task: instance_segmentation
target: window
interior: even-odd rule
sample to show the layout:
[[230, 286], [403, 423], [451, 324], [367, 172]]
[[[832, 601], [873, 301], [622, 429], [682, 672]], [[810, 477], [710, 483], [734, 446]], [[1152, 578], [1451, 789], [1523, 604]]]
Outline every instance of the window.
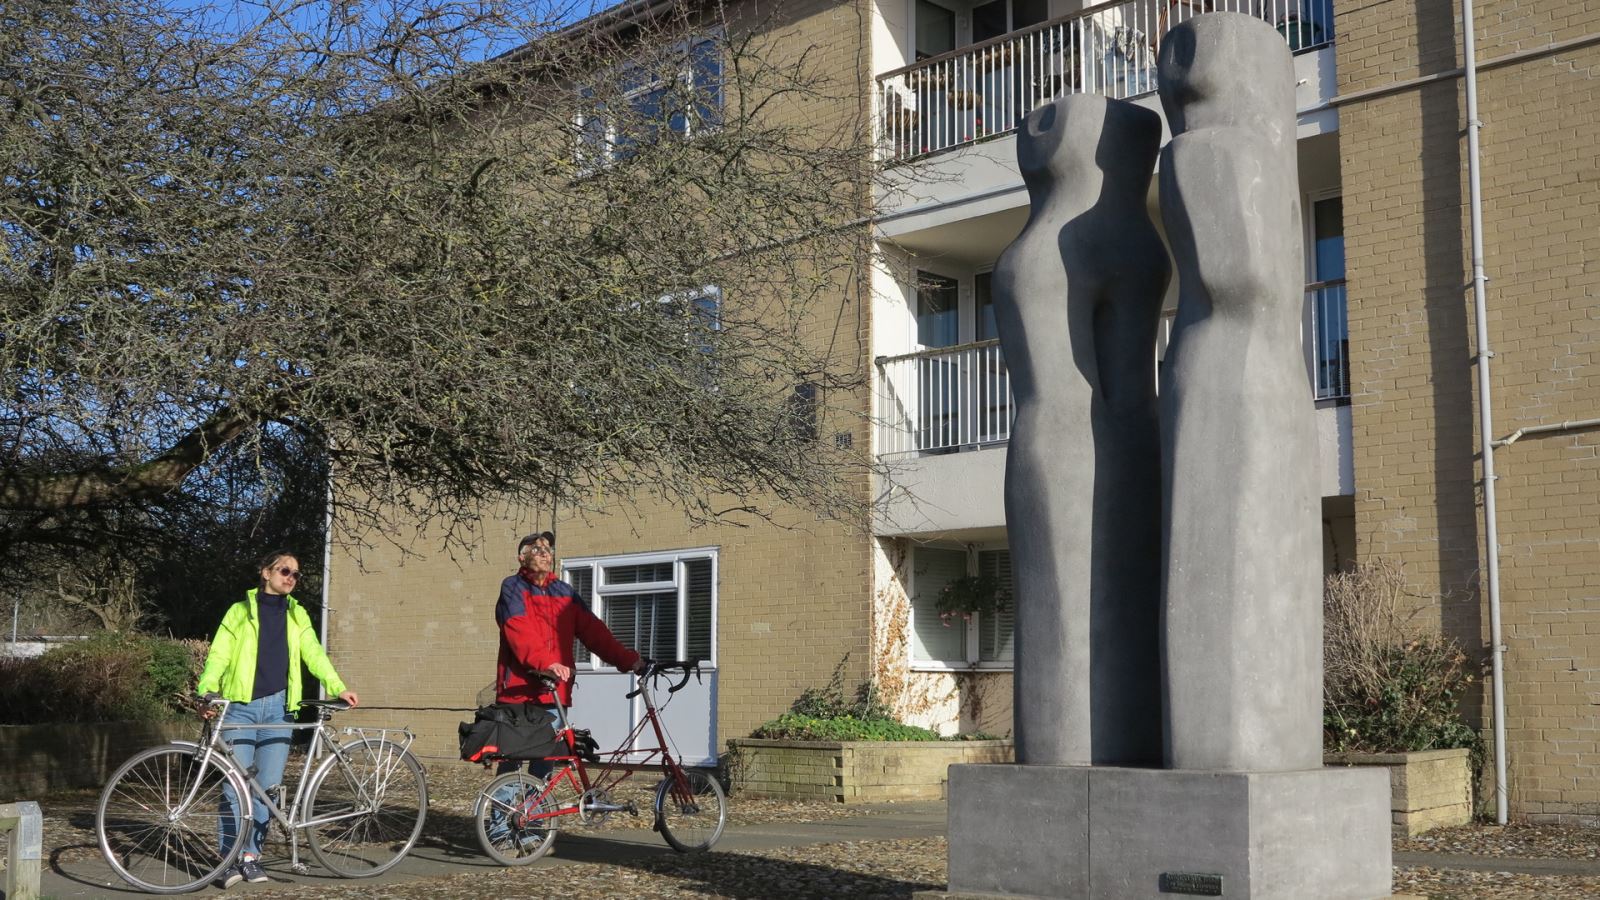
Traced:
[[937, 599], [942, 588], [954, 580], [969, 574], [987, 574], [995, 577], [1006, 591], [1012, 591], [1011, 561], [1008, 549], [982, 549], [973, 551], [917, 546], [912, 552], [911, 657], [913, 666], [920, 668], [1010, 668], [1014, 657], [1014, 609], [988, 616], [977, 614], [969, 621], [956, 618], [947, 623], [937, 613]]
[[992, 293], [992, 271], [978, 273], [974, 280], [975, 330], [974, 339], [978, 341], [997, 339], [999, 335], [995, 315]]
[[663, 129], [682, 138], [719, 126], [722, 103], [722, 59], [716, 38], [704, 38], [676, 46], [665, 64], [654, 68], [634, 66], [623, 71], [618, 90], [622, 107], [620, 114], [611, 112], [592, 86], [580, 90], [586, 110], [577, 117], [578, 155], [580, 171], [592, 171], [601, 163], [633, 157], [637, 145], [656, 140]]
[[1049, 18], [1047, 0], [989, 0], [972, 8], [973, 43], [979, 43], [1044, 21]]
[[916, 275], [916, 314], [917, 342], [924, 347], [940, 347], [956, 345], [959, 340], [959, 292], [957, 279], [920, 271]]
[[[620, 642], [654, 659], [699, 659], [714, 667], [717, 550], [710, 549], [653, 554], [571, 560], [564, 565], [564, 577], [586, 600]], [[587, 668], [606, 668], [604, 664], [587, 653], [579, 643], [574, 657]]]
[[956, 17], [952, 10], [925, 0], [915, 0], [915, 59], [920, 60], [955, 50]]

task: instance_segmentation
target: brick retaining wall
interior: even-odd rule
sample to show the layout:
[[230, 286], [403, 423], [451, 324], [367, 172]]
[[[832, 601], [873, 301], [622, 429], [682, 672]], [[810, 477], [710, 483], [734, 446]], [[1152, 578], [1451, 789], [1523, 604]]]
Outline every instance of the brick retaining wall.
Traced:
[[950, 764], [1013, 762], [1014, 753], [1012, 741], [828, 742], [744, 739], [730, 741], [731, 754], [730, 769], [735, 790], [753, 796], [829, 800], [845, 803], [866, 803], [895, 800], [944, 799]]
[[1470, 750], [1465, 749], [1444, 750], [1386, 754], [1349, 753], [1325, 755], [1326, 765], [1380, 765], [1390, 767], [1392, 829], [1395, 837], [1412, 837], [1434, 828], [1467, 824], [1472, 819]]
[[35, 798], [53, 791], [74, 788], [102, 786], [117, 767], [137, 751], [175, 739], [195, 739], [199, 732], [198, 721], [51, 724], [20, 726], [0, 726], [0, 803]]

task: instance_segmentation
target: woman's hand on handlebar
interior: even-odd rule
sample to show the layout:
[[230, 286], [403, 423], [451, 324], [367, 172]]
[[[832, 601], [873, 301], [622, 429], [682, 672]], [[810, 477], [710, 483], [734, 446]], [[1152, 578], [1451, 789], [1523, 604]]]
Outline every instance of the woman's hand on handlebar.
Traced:
[[208, 692], [196, 698], [196, 707], [201, 718], [207, 720], [214, 718], [222, 699], [220, 695], [214, 692]]

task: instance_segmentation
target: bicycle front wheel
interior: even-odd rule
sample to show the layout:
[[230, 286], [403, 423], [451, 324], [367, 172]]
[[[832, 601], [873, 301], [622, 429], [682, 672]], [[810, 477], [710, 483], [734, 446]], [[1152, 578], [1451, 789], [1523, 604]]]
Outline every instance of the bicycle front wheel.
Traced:
[[232, 865], [244, 845], [239, 837], [250, 823], [244, 804], [249, 791], [238, 771], [215, 755], [202, 767], [199, 747], [179, 744], [153, 748], [134, 755], [111, 776], [97, 803], [95, 827], [102, 854], [118, 876], [140, 891], [168, 894], [190, 892], [212, 881]]
[[375, 876], [396, 865], [415, 845], [426, 817], [427, 793], [425, 777], [418, 761], [400, 745], [382, 738], [358, 739], [342, 746], [318, 767], [308, 792], [306, 817], [296, 825], [307, 830], [309, 847], [320, 864], [340, 877], [355, 878]]
[[669, 772], [656, 789], [654, 809], [658, 829], [669, 845], [680, 852], [695, 852], [707, 850], [719, 839], [726, 825], [727, 805], [723, 789], [714, 777], [701, 770], [681, 769], [681, 781]]
[[524, 771], [514, 771], [498, 777], [480, 792], [473, 808], [475, 830], [481, 847], [491, 859], [505, 866], [527, 865], [546, 855], [553, 846], [557, 831], [552, 818], [529, 820], [528, 816], [555, 808], [554, 798], [541, 796], [545, 790], [545, 783], [539, 778]]

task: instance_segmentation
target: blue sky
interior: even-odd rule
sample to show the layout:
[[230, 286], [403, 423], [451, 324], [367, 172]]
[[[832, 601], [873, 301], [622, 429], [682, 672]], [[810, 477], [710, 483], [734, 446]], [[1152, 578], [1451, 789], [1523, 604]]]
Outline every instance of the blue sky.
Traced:
[[[340, 3], [317, 0], [298, 3], [294, 0], [165, 0], [161, 6], [181, 13], [197, 24], [203, 22], [222, 31], [240, 33], [260, 22], [269, 6], [280, 8], [295, 5], [295, 22], [300, 27], [322, 27], [336, 14], [349, 24], [375, 28], [400, 14], [410, 18], [423, 9], [479, 9], [492, 5], [508, 10], [516, 17], [539, 22], [547, 26], [565, 26], [618, 4], [619, 0], [392, 0]], [[466, 55], [470, 61], [486, 59], [521, 45], [528, 37], [528, 32], [503, 31], [497, 34], [478, 34], [468, 41]]]

